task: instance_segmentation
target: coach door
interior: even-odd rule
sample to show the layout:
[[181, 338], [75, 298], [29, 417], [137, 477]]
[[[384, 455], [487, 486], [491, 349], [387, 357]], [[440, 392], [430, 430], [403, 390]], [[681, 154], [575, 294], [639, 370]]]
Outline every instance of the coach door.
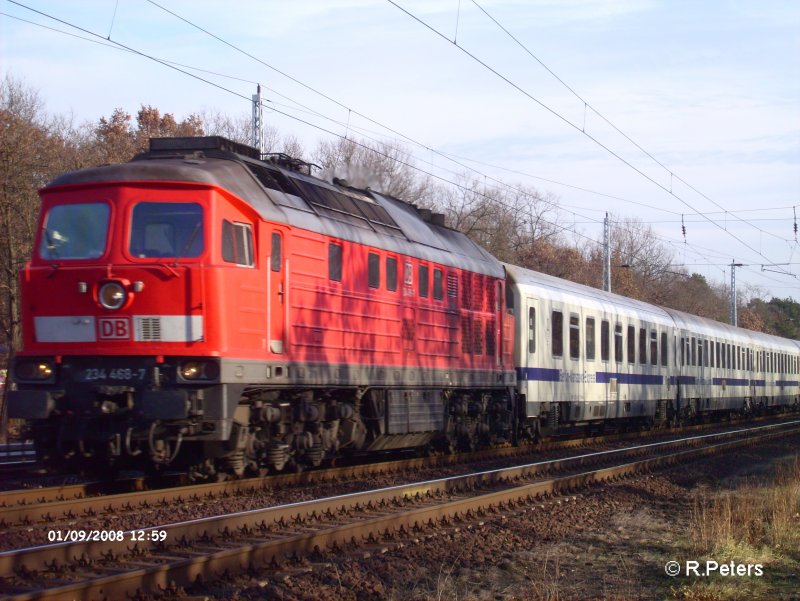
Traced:
[[524, 312], [521, 317], [522, 339], [526, 341], [520, 350], [523, 354], [521, 365], [521, 379], [526, 400], [526, 411], [528, 416], [538, 416], [541, 399], [540, 383], [541, 365], [541, 360], [544, 356], [538, 340], [540, 319], [538, 299], [531, 297], [525, 297]]
[[285, 231], [278, 229], [269, 229], [268, 248], [267, 283], [269, 291], [268, 316], [268, 346], [271, 353], [280, 354], [288, 352], [287, 328], [289, 295], [289, 264], [285, 246]]

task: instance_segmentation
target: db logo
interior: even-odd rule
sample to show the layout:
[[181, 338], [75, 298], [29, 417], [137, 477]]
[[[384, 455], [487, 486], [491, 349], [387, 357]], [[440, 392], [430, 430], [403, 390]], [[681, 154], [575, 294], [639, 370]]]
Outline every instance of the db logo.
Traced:
[[99, 321], [99, 337], [102, 339], [127, 339], [130, 337], [129, 322], [128, 318], [101, 318]]

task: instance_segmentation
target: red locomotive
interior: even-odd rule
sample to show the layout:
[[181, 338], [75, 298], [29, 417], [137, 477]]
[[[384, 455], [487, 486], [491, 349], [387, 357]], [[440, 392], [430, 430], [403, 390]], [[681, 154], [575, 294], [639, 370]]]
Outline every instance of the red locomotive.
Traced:
[[326, 182], [303, 173], [301, 163], [282, 157], [262, 162], [256, 150], [218, 137], [152, 139], [150, 151], [129, 162], [65, 174], [41, 190], [42, 208], [34, 255], [21, 274], [24, 347], [13, 367], [18, 389], [10, 393], [9, 416], [28, 420], [41, 460], [54, 466], [69, 461], [79, 466], [170, 465], [203, 474], [314, 465], [343, 453], [439, 445], [464, 448], [510, 438], [513, 427], [513, 318], [507, 311], [503, 265], [462, 234], [443, 226], [443, 217], [375, 192]]

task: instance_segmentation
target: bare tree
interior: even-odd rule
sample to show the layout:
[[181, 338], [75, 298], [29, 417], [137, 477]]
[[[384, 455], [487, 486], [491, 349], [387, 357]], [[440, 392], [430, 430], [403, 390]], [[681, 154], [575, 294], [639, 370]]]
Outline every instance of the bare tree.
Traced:
[[334, 141], [321, 141], [311, 155], [312, 161], [323, 168], [322, 178], [329, 179], [335, 177], [346, 180], [355, 187], [364, 188], [368, 187], [411, 203], [419, 203], [424, 199], [429, 188], [429, 182], [416, 171], [410, 153], [400, 145], [386, 142], [375, 143], [363, 140], [338, 139]]

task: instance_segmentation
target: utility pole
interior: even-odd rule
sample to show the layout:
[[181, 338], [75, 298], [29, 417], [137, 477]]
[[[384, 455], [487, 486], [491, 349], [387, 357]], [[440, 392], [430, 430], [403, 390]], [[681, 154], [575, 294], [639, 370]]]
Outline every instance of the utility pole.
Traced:
[[261, 96], [261, 87], [259, 83], [257, 89], [257, 93], [252, 96], [252, 146], [258, 150], [260, 154], [259, 158], [262, 158], [264, 153], [264, 135], [263, 116]]
[[730, 265], [731, 269], [730, 304], [730, 322], [733, 326], [737, 326], [738, 318], [737, 312], [736, 291], [736, 268], [744, 265], [740, 263], [736, 263], [732, 260]]
[[610, 222], [608, 213], [606, 211], [604, 222], [604, 244], [603, 267], [603, 290], [611, 293], [611, 260], [610, 237]]

